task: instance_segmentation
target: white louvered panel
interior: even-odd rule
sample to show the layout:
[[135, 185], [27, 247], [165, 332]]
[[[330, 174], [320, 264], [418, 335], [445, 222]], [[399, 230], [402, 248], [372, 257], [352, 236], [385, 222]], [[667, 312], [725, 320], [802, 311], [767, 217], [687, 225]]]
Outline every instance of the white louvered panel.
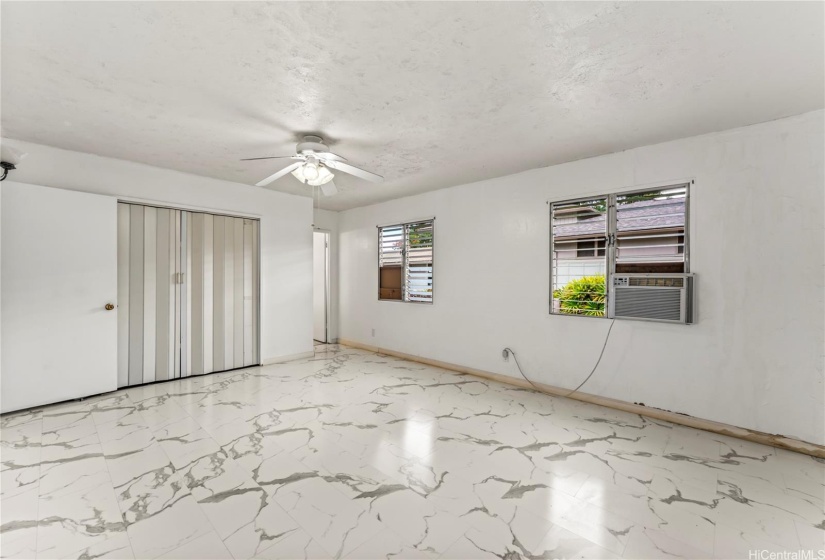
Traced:
[[403, 262], [404, 234], [404, 226], [392, 226], [379, 229], [379, 267], [392, 266], [402, 266]]
[[405, 272], [405, 297], [406, 301], [431, 302], [433, 298], [433, 249], [434, 225], [433, 221], [406, 224], [405, 249], [406, 261]]

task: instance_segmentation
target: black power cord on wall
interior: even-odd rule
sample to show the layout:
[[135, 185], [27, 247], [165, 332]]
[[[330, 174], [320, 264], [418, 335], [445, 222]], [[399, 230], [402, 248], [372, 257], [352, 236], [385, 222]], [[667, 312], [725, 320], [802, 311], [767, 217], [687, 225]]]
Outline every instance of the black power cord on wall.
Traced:
[[15, 165], [11, 163], [3, 161], [4, 162], [0, 162], [0, 167], [2, 167], [3, 172], [1, 177], [0, 175], [0, 181], [1, 181], [5, 180], [7, 176], [9, 171], [12, 170], [17, 169]]
[[[612, 319], [597, 361], [585, 379], [573, 390], [561, 396], [568, 397], [575, 393], [585, 385], [593, 375], [601, 362], [613, 327], [615, 323], [615, 319]], [[507, 359], [509, 355], [513, 356], [515, 362], [519, 372], [525, 380], [539, 392], [553, 396], [559, 396], [543, 390], [529, 379], [524, 373], [519, 363], [515, 352], [511, 348], [507, 347], [502, 350], [503, 357]]]

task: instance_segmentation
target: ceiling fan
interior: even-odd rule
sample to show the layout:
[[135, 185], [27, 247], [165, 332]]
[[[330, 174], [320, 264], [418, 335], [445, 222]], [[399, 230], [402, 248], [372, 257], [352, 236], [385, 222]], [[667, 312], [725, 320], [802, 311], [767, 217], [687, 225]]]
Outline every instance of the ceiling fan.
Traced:
[[277, 156], [241, 159], [247, 161], [270, 159], [291, 159], [297, 161], [258, 182], [255, 186], [264, 186], [290, 173], [303, 183], [314, 187], [318, 185], [325, 196], [331, 196], [337, 193], [337, 189], [332, 181], [334, 174], [331, 170], [340, 171], [373, 182], [383, 182], [383, 177], [348, 164], [345, 158], [330, 152], [328, 147], [320, 136], [306, 135], [296, 147], [296, 154], [291, 156]]

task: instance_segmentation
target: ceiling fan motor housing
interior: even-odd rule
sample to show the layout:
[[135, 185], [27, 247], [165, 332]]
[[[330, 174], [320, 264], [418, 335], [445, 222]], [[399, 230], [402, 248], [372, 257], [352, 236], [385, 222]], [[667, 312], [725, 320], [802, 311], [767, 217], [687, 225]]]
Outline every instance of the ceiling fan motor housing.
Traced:
[[303, 136], [303, 141], [297, 145], [297, 152], [301, 154], [309, 152], [328, 152], [329, 150], [328, 146], [323, 143], [323, 139], [321, 137], [312, 135]]

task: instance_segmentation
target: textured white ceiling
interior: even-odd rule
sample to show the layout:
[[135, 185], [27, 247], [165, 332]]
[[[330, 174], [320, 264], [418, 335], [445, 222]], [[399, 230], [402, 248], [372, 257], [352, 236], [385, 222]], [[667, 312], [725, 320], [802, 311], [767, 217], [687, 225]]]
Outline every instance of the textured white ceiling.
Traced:
[[[443, 2], [406, 3], [108, 2], [2, 2], [2, 118], [3, 136], [252, 184], [275, 171], [286, 162], [239, 162], [242, 157], [291, 154], [299, 135], [311, 132], [325, 136], [336, 153], [388, 179], [380, 186], [340, 174], [335, 178], [341, 194], [322, 201], [322, 207], [337, 210], [656, 142], [802, 113], [825, 106], [824, 2], [637, 3]], [[270, 188], [308, 195], [304, 186], [289, 175]]]

